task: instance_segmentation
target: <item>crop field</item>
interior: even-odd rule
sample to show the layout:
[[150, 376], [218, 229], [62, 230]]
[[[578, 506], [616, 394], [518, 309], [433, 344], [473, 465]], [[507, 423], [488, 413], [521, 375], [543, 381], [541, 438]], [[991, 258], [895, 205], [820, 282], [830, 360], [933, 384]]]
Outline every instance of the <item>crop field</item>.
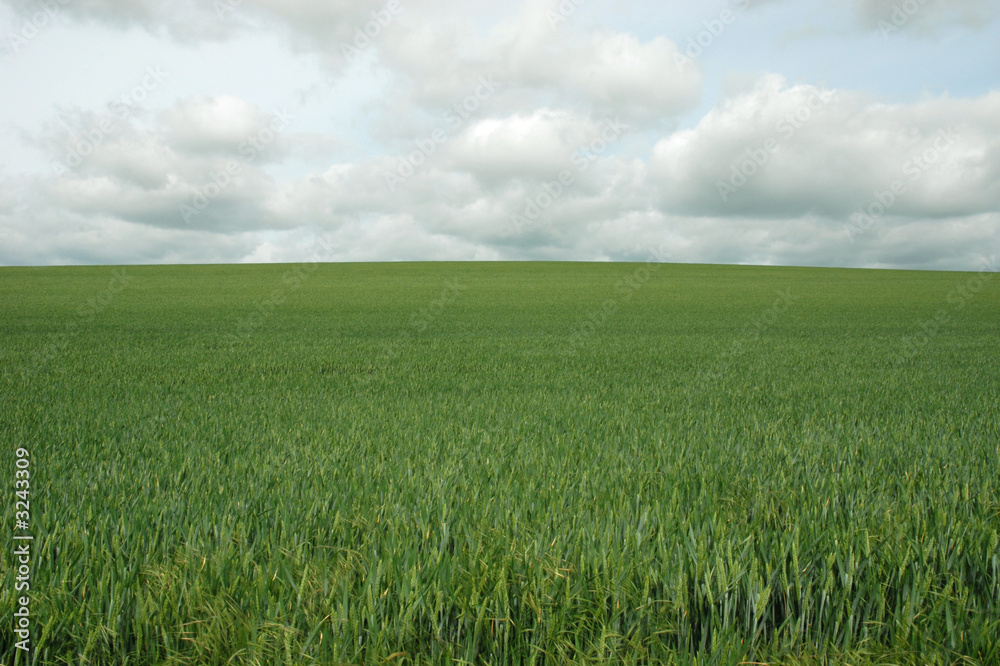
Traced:
[[31, 657], [38, 664], [911, 664], [1000, 664], [1000, 286], [994, 274], [617, 263], [400, 263], [36, 268], [0, 268], [0, 429], [8, 526], [14, 523], [16, 449], [30, 462], [30, 592], [16, 592], [17, 564], [10, 528], [0, 558], [0, 664], [25, 663], [12, 622], [18, 597], [30, 593]]

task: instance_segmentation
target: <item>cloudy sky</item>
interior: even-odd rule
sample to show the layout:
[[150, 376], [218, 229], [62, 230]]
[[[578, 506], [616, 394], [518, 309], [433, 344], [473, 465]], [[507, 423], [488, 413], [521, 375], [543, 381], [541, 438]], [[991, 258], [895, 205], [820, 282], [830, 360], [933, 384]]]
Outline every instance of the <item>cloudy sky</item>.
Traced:
[[511, 0], [507, 2], [464, 0], [1, 0], [0, 13], [0, 265], [409, 260], [645, 260], [651, 253], [678, 262], [848, 266], [972, 270], [1000, 251], [1000, 6], [996, 0]]

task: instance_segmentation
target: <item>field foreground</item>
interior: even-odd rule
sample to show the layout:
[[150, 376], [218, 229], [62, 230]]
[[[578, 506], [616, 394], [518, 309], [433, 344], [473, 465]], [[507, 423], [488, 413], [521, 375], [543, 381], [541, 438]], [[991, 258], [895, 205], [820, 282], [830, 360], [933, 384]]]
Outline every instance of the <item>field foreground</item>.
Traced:
[[[31, 451], [31, 656], [38, 664], [581, 663], [999, 664], [1000, 655], [1000, 280], [976, 274], [681, 265], [534, 263], [373, 264], [0, 269], [0, 440], [11, 516], [15, 448]], [[0, 555], [0, 664], [27, 663], [14, 645], [15, 565], [10, 536]]]

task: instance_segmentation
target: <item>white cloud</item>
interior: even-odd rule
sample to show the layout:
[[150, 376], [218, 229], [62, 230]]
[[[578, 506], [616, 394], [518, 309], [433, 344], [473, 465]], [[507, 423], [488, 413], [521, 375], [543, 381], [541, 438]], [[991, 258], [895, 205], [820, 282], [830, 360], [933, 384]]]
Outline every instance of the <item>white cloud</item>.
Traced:
[[[149, 258], [150, 247], [138, 241], [141, 227], [166, 244], [154, 261], [198, 260], [225, 255], [228, 260], [262, 261], [296, 257], [304, 251], [292, 234], [255, 241], [253, 231], [282, 230], [324, 234], [335, 241], [342, 259], [569, 258], [602, 259], [639, 258], [637, 247], [667, 244], [681, 261], [702, 261], [857, 265], [917, 261], [941, 267], [968, 260], [989, 245], [1000, 218], [1000, 92], [973, 99], [928, 99], [911, 105], [885, 105], [855, 93], [788, 84], [774, 76], [763, 78], [754, 89], [723, 101], [692, 129], [672, 132], [657, 142], [648, 161], [607, 152], [580, 169], [577, 150], [608, 127], [570, 110], [548, 108], [471, 122], [393, 193], [387, 189], [384, 174], [396, 161], [388, 155], [341, 163], [303, 177], [278, 179], [267, 172], [265, 162], [247, 162], [195, 217], [186, 221], [178, 211], [239, 156], [225, 152], [269, 117], [259, 109], [235, 97], [180, 101], [147, 127], [128, 123], [101, 143], [81, 166], [68, 173], [7, 182], [0, 192], [0, 227], [9, 231], [4, 250], [7, 260], [28, 261], [48, 250], [55, 257], [100, 257], [113, 251], [93, 243], [92, 230], [104, 224], [113, 247]], [[895, 182], [904, 181], [908, 189], [853, 244], [845, 229], [849, 215]], [[724, 202], [717, 186], [745, 161], [746, 150], [768, 152], [765, 164]], [[566, 169], [575, 181], [547, 200], [544, 187]], [[196, 237], [211, 245], [180, 258], [176, 244]], [[57, 229], [43, 244], [23, 245], [32, 228]], [[534, 201], [540, 212], [525, 229], [511, 224]], [[932, 159], [916, 179], [906, 172], [922, 159]], [[65, 146], [51, 139], [38, 141], [59, 155]], [[94, 121], [96, 116], [81, 114], [75, 125]], [[938, 130], [951, 131], [947, 146]], [[920, 234], [907, 241], [908, 229]]]
[[635, 122], [656, 123], [673, 122], [678, 114], [694, 107], [700, 94], [702, 79], [698, 67], [678, 65], [676, 44], [660, 36], [644, 43], [631, 34], [601, 29], [584, 30], [576, 26], [550, 26], [544, 14], [552, 7], [529, 3], [522, 9], [483, 35], [470, 23], [438, 23], [429, 18], [415, 21], [404, 15], [400, 22], [407, 28], [396, 38], [378, 43], [387, 65], [405, 78], [418, 104], [430, 108], [449, 106], [467, 95], [481, 76], [493, 76], [502, 84], [499, 105], [508, 109], [523, 109], [525, 105], [566, 107], [601, 115], [617, 115]]
[[[17, 131], [45, 161], [45, 171], [0, 179], [0, 263], [286, 261], [308, 257], [308, 238], [321, 235], [337, 248], [333, 259], [644, 259], [644, 248], [667, 246], [675, 260], [969, 268], [983, 254], [1000, 249], [1000, 91], [949, 97], [939, 91], [918, 98], [868, 85], [833, 89], [753, 73], [763, 69], [759, 61], [712, 64], [746, 40], [751, 21], [761, 21], [776, 34], [787, 34], [788, 2], [744, 17], [698, 63], [678, 66], [674, 42], [659, 34], [659, 26], [606, 20], [606, 9], [588, 4], [553, 27], [546, 14], [559, 4], [530, 0], [512, 6], [451, 0], [400, 0], [403, 10], [377, 29], [362, 57], [348, 65], [340, 51], [387, 1], [242, 0], [220, 17], [212, 3], [74, 0], [61, 10], [71, 29], [90, 31], [86, 23], [138, 27], [173, 39], [145, 38], [166, 54], [202, 53], [187, 42], [226, 39], [247, 50], [254, 42], [240, 41], [241, 30], [283, 35], [291, 46], [288, 64], [310, 63], [299, 100], [307, 120], [271, 127], [276, 109], [261, 108], [286, 67], [256, 60], [238, 83], [229, 75], [241, 60], [217, 57], [196, 82], [172, 79], [152, 100], [157, 112], [136, 107], [123, 119], [110, 107], [96, 110], [60, 106], [58, 119]], [[937, 25], [971, 34], [996, 15], [996, 3], [926, 0], [903, 28], [921, 37]], [[904, 1], [816, 0], [815, 5], [877, 31], [879, 21]], [[886, 82], [921, 70], [909, 39], [886, 45], [854, 34], [846, 42], [850, 48], [874, 42], [885, 52]], [[898, 181], [906, 187], [865, 232], [853, 238], [844, 233], [851, 214], [875, 202]], [[756, 85], [686, 118], [726, 76], [754, 78]], [[390, 190], [385, 178], [440, 130], [432, 151]], [[37, 63], [56, 47], [42, 38], [0, 67]], [[128, 73], [102, 70], [107, 89], [135, 85], [134, 61]], [[600, 140], [608, 120], [619, 122], [626, 136]], [[5, 3], [25, 15], [38, 10], [35, 2], [11, 0]], [[526, 228], [511, 223], [533, 205], [538, 211]], [[555, 193], [548, 185], [568, 170], [573, 180]], [[746, 164], [752, 173], [738, 184], [732, 174]], [[181, 214], [203, 198], [194, 216]]]
[[584, 98], [597, 109], [627, 118], [654, 120], [665, 119], [692, 106], [700, 96], [701, 74], [694, 66], [681, 67], [677, 57], [679, 53], [675, 44], [661, 37], [642, 43], [629, 34], [602, 32], [593, 33], [588, 41], [566, 50], [560, 58], [545, 58], [541, 53], [535, 66], [543, 71], [548, 85], [562, 85], [567, 96]]
[[541, 178], [552, 178], [560, 171], [570, 167], [573, 153], [601, 135], [603, 124], [564, 110], [543, 108], [528, 114], [518, 114], [506, 117], [482, 120], [471, 126], [446, 147], [448, 167], [475, 173], [482, 181], [493, 182], [515, 179], [535, 181]]
[[780, 77], [766, 77], [754, 91], [728, 100], [705, 116], [695, 128], [668, 136], [656, 144], [650, 166], [664, 208], [686, 213], [781, 218], [814, 214], [844, 218], [898, 182], [906, 186], [889, 211], [894, 217], [949, 217], [1000, 211], [1000, 92], [972, 100], [932, 99], [909, 105], [883, 105], [856, 93], [823, 90], [808, 85], [786, 86]]
[[291, 144], [284, 135], [291, 122], [290, 114], [268, 114], [238, 97], [224, 96], [180, 101], [145, 125], [106, 113], [64, 111], [59, 123], [51, 123], [32, 143], [49, 152], [55, 169], [31, 182], [28, 188], [33, 208], [63, 208], [67, 214], [114, 219], [156, 227], [231, 231], [284, 227], [287, 223], [268, 208], [277, 186], [265, 167], [288, 156]]
[[235, 153], [239, 145], [258, 132], [270, 122], [270, 116], [246, 101], [230, 95], [222, 95], [216, 97], [183, 100], [165, 112], [160, 120], [166, 132], [168, 142], [179, 148], [196, 152], [212, 152], [223, 151]]

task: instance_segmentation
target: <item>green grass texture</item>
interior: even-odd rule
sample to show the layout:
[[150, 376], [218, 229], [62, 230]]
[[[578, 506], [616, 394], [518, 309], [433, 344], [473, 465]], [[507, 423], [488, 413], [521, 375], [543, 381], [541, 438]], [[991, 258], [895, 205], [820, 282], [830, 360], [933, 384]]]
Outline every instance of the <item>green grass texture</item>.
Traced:
[[31, 651], [15, 649], [15, 541], [0, 551], [0, 658], [2, 664], [744, 664], [1000, 664], [1000, 282], [992, 271], [965, 273], [631, 263], [505, 263], [501, 262], [0, 268], [0, 433], [8, 525], [14, 525], [15, 449], [30, 452]]

